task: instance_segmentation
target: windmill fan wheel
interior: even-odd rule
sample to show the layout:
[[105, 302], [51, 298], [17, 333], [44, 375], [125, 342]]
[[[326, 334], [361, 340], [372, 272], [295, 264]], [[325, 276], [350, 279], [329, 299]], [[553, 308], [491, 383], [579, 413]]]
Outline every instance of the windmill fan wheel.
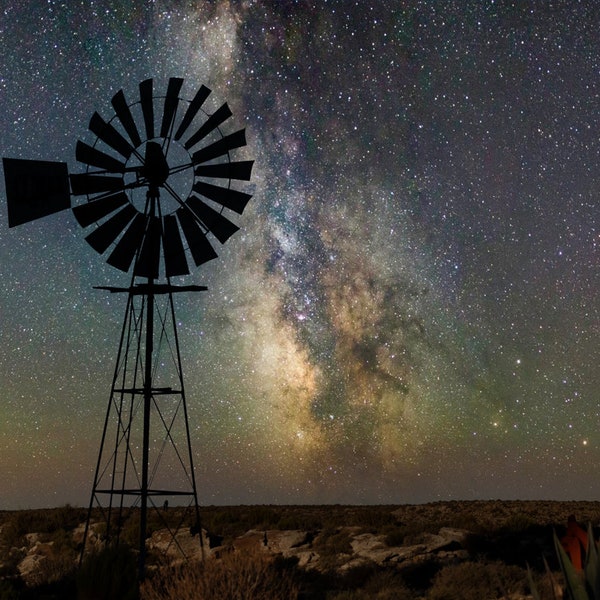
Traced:
[[165, 96], [154, 96], [152, 78], [139, 83], [139, 101], [128, 104], [122, 89], [111, 100], [115, 115], [107, 122], [95, 112], [88, 126], [95, 139], [92, 145], [78, 140], [76, 147], [76, 160], [87, 166], [84, 173], [70, 175], [72, 195], [88, 198], [72, 208], [76, 218], [83, 228], [93, 227], [85, 239], [100, 254], [108, 253], [107, 263], [127, 273], [133, 267], [133, 275], [155, 279], [163, 272], [167, 278], [189, 274], [188, 258], [198, 266], [216, 257], [211, 237], [224, 244], [239, 228], [224, 214], [225, 209], [241, 215], [252, 195], [235, 188], [231, 182], [250, 180], [253, 161], [235, 161], [231, 159], [232, 151], [246, 145], [245, 128], [225, 135], [220, 128], [232, 114], [226, 102], [211, 114], [202, 109], [212, 90], [202, 85], [190, 102], [179, 97], [183, 79], [170, 78]]

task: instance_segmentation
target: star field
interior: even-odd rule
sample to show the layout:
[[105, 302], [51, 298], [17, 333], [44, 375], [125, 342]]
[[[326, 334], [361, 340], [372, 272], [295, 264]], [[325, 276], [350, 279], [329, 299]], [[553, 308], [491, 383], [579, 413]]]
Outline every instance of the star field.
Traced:
[[[477, 498], [594, 499], [600, 491], [592, 470], [600, 458], [598, 372], [600, 232], [597, 171], [600, 164], [600, 12], [595, 2], [424, 1], [147, 1], [136, 4], [112, 0], [76, 2], [0, 2], [0, 155], [8, 157], [67, 161], [71, 172], [82, 171], [75, 161], [75, 141], [89, 138], [88, 123], [94, 111], [111, 116], [110, 98], [120, 89], [133, 99], [139, 82], [151, 76], [162, 90], [170, 77], [184, 77], [183, 96], [189, 98], [202, 83], [231, 106], [236, 124], [247, 129], [247, 157], [255, 160], [251, 202], [238, 223], [242, 230], [218, 250], [219, 256], [184, 280], [209, 287], [208, 292], [176, 298], [200, 503], [207, 504], [272, 503], [394, 503]], [[0, 509], [88, 503], [123, 315], [125, 300], [92, 287], [127, 284], [129, 278], [106, 264], [85, 242], [83, 232], [69, 211], [12, 229], [0, 210]]]

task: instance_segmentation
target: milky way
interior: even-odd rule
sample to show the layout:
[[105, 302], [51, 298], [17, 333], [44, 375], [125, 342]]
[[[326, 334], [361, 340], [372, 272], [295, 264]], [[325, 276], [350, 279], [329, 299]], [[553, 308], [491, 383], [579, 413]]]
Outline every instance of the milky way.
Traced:
[[[75, 142], [88, 137], [87, 125], [94, 110], [110, 117], [110, 98], [120, 89], [133, 98], [139, 82], [151, 76], [165, 90], [169, 77], [184, 77], [183, 96], [190, 98], [202, 83], [213, 89], [214, 107], [227, 100], [238, 126], [247, 128], [246, 158], [255, 159], [251, 202], [238, 223], [242, 230], [219, 250], [219, 258], [195, 271], [185, 282], [208, 285], [209, 291], [176, 299], [200, 503], [400, 503], [455, 498], [596, 498], [600, 490], [592, 471], [600, 456], [598, 393], [599, 264], [598, 182], [600, 114], [600, 15], [594, 0], [569, 3], [476, 2], [224, 1], [88, 2], [24, 1], [0, 7], [0, 155], [9, 157], [66, 161], [75, 172]], [[89, 247], [69, 211], [9, 230], [5, 211], [0, 214], [0, 509], [88, 502], [124, 308], [123, 301], [92, 286], [128, 282]]]

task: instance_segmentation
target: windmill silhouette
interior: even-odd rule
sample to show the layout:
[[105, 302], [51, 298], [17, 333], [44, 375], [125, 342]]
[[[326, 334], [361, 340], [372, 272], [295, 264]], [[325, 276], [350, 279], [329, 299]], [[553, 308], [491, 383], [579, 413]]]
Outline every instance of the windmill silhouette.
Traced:
[[[204, 291], [206, 286], [173, 284], [172, 278], [189, 275], [191, 262], [197, 267], [216, 257], [213, 238], [224, 244], [238, 229], [226, 213], [242, 214], [251, 195], [236, 188], [237, 182], [250, 180], [253, 162], [232, 160], [233, 152], [246, 145], [244, 128], [225, 135], [223, 127], [232, 114], [226, 102], [210, 114], [203, 108], [212, 90], [202, 85], [190, 102], [179, 97], [184, 79], [170, 78], [165, 95], [155, 95], [152, 78], [139, 83], [139, 100], [129, 104], [122, 89], [110, 100], [115, 113], [108, 122], [95, 112], [88, 125], [94, 142], [77, 141], [75, 158], [86, 167], [84, 173], [68, 174], [66, 163], [3, 158], [9, 223], [10, 228], [71, 207], [79, 224], [88, 231], [85, 240], [114, 267], [131, 275], [129, 287], [97, 286], [110, 292], [126, 294], [127, 302], [91, 494], [81, 557], [85, 553], [95, 508], [102, 514], [108, 541], [121, 541], [125, 519], [131, 519], [132, 508], [139, 508], [138, 544], [140, 580], [145, 576], [149, 513], [169, 532], [165, 551], [187, 556], [190, 549], [182, 542], [181, 531], [186, 525], [203, 546], [187, 405], [173, 297], [176, 293]], [[175, 521], [167, 519], [165, 510], [170, 501], [181, 508]]]

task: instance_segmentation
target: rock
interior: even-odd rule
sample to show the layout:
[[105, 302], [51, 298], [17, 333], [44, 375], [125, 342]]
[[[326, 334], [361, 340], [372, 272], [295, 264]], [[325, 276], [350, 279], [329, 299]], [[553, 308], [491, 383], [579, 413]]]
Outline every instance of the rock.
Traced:
[[35, 574], [39, 571], [40, 563], [46, 560], [46, 556], [35, 554], [29, 554], [22, 560], [21, 560], [17, 566], [18, 571], [22, 578], [25, 582], [29, 582]]
[[38, 533], [28, 533], [24, 535], [24, 537], [29, 547], [33, 547], [35, 545], [40, 542], [40, 534]]
[[[85, 532], [85, 528], [86, 524], [85, 523], [81, 523], [73, 529], [72, 534], [73, 541], [77, 545], [82, 544]], [[91, 534], [92, 530], [91, 527], [88, 533], [88, 542], [91, 542]]]
[[286, 558], [295, 557], [298, 561], [298, 566], [303, 568], [312, 569], [318, 568], [319, 556], [316, 552], [312, 550], [312, 542], [315, 536], [310, 532], [299, 530], [268, 530], [263, 541], [266, 541], [266, 549], [275, 554], [280, 554]]
[[[385, 534], [360, 533], [360, 528], [348, 527], [343, 529], [350, 534], [351, 554], [339, 556], [339, 571], [345, 571], [364, 564], [375, 564], [381, 566], [400, 565], [404, 566], [418, 559], [422, 561], [437, 556], [441, 562], [446, 563], [466, 558], [467, 554], [461, 545], [470, 533], [465, 530], [446, 527], [441, 529], [438, 534], [424, 534], [420, 543], [404, 546], [388, 547]], [[318, 570], [321, 566], [321, 557], [312, 547], [313, 540], [318, 538], [320, 532], [314, 533], [301, 530], [270, 530], [266, 531], [251, 530], [235, 539], [232, 544], [236, 551], [261, 551], [284, 556], [297, 558], [299, 567]]]
[[353, 537], [351, 544], [353, 554], [363, 559], [366, 559], [380, 565], [390, 561], [396, 559], [404, 549], [402, 548], [391, 548], [385, 544], [385, 536], [368, 533], [364, 533]]
[[36, 576], [40, 570], [43, 563], [47, 561], [49, 555], [51, 555], [52, 551], [53, 542], [43, 543], [39, 541], [39, 535], [33, 534], [32, 538], [37, 540], [29, 550], [26, 556], [18, 563], [17, 568], [22, 578], [26, 583], [30, 583], [34, 582]]
[[295, 556], [298, 560], [298, 566], [302, 568], [310, 569], [318, 567], [318, 561], [319, 557], [315, 552], [309, 550], [305, 551], [296, 552]]
[[462, 544], [465, 542], [469, 535], [473, 535], [468, 530], [448, 527], [442, 527], [439, 531], [439, 535], [449, 541], [453, 541]]
[[[97, 550], [101, 548], [104, 544], [104, 538], [100, 535], [99, 530], [104, 530], [104, 524], [96, 523], [90, 523], [89, 529], [87, 535], [86, 550], [96, 549]], [[85, 523], [81, 523], [72, 530], [72, 537], [73, 541], [78, 548], [83, 542], [86, 524]]]
[[[313, 533], [300, 530], [270, 530], [264, 531], [250, 530], [232, 541], [232, 545], [236, 551], [247, 552], [260, 551], [275, 555], [280, 555], [286, 558], [295, 557], [298, 561], [298, 567], [310, 569], [316, 569], [319, 565], [319, 555], [312, 549]], [[216, 549], [218, 556], [223, 549]]]
[[270, 530], [265, 532], [263, 540], [268, 550], [274, 553], [280, 553], [286, 557], [296, 555], [304, 549], [308, 548], [313, 539], [312, 535], [305, 531], [297, 530]]
[[[148, 540], [146, 544], [148, 549], [154, 549], [171, 558], [177, 559], [185, 557], [189, 559], [194, 559], [201, 560], [203, 556], [203, 550], [200, 545], [200, 539], [198, 534], [192, 535], [188, 528], [177, 531], [173, 537], [172, 532], [167, 529], [162, 529], [154, 532]], [[208, 538], [203, 530], [204, 538], [204, 558], [210, 553]]]
[[266, 531], [250, 530], [244, 534], [234, 539], [232, 544], [236, 551], [247, 551], [266, 550], [267, 546], [265, 542]]
[[458, 534], [451, 532], [444, 532], [444, 535], [426, 534], [422, 543], [405, 546], [390, 547], [385, 544], [385, 535], [378, 535], [367, 533], [358, 535], [353, 538], [351, 543], [354, 555], [371, 561], [380, 566], [401, 563], [412, 559], [417, 556], [436, 553], [457, 543], [455, 539]]

